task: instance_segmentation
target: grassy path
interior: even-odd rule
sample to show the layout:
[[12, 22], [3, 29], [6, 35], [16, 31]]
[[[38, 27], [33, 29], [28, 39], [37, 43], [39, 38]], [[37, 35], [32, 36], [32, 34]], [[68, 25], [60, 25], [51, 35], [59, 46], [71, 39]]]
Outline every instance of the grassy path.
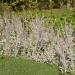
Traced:
[[59, 75], [59, 73], [57, 67], [53, 65], [43, 64], [45, 63], [39, 63], [34, 61], [21, 59], [22, 58], [7, 58], [1, 59], [0, 57], [0, 75]]

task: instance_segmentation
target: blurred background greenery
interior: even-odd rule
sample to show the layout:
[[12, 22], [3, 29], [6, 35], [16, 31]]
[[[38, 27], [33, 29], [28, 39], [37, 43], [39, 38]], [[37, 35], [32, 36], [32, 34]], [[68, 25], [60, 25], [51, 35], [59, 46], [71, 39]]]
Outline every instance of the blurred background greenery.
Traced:
[[8, 9], [10, 8], [11, 9], [15, 11], [16, 10], [30, 9], [41, 9], [39, 10], [46, 9], [50, 9], [54, 8], [52, 9], [61, 8], [69, 8], [69, 9], [74, 7], [74, 0], [0, 0], [0, 6], [1, 4], [0, 8], [2, 5], [3, 8]]

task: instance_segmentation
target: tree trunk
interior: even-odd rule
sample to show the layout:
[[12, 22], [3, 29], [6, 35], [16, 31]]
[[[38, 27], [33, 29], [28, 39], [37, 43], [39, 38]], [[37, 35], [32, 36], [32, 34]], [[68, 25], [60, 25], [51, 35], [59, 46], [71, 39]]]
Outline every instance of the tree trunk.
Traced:
[[67, 0], [67, 8], [70, 9], [72, 8], [72, 0]]

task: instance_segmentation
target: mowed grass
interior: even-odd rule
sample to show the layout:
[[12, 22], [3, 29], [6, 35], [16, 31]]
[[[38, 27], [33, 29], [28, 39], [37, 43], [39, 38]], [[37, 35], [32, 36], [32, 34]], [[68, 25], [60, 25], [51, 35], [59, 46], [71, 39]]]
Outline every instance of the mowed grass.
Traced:
[[33, 61], [20, 58], [7, 58], [1, 59], [0, 57], [0, 75], [59, 75], [59, 73], [57, 67], [55, 65], [51, 65], [42, 63], [40, 63]]
[[55, 15], [59, 17], [60, 16], [64, 15], [65, 16], [72, 16], [73, 12], [73, 10], [63, 9], [53, 9], [49, 10], [26, 10], [16, 13], [20, 15], [20, 14], [26, 17], [27, 15], [27, 17], [29, 16], [33, 17], [31, 16], [43, 16], [50, 17], [51, 15]]
[[[0, 75], [62, 75], [60, 74], [59, 74], [58, 67], [54, 65], [50, 65], [45, 63], [41, 63], [30, 60], [28, 60], [20, 58], [3, 58], [5, 59], [0, 58]], [[69, 75], [71, 74], [67, 74], [65, 75]], [[63, 73], [63, 75], [64, 75], [64, 74]]]

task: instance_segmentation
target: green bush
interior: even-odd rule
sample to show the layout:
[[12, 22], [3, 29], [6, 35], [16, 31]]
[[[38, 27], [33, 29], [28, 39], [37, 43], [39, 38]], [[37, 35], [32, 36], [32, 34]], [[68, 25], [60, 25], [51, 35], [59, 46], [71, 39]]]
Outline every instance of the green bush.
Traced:
[[[0, 0], [1, 3], [7, 3], [9, 7], [10, 5], [12, 9], [15, 10], [29, 9], [37, 9], [37, 8], [41, 9], [45, 9], [56, 8], [60, 8], [64, 6], [65, 4], [67, 7], [67, 0]], [[72, 6], [74, 6], [74, 0], [72, 0], [71, 3]]]

